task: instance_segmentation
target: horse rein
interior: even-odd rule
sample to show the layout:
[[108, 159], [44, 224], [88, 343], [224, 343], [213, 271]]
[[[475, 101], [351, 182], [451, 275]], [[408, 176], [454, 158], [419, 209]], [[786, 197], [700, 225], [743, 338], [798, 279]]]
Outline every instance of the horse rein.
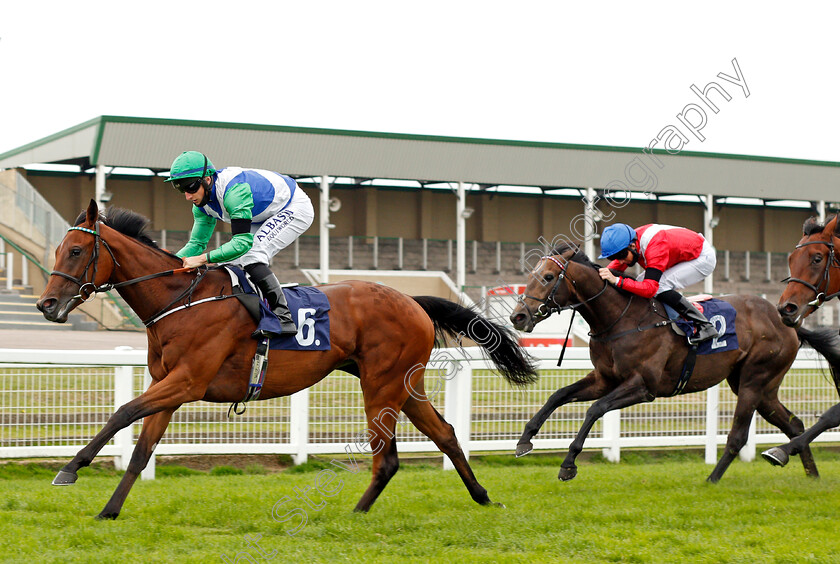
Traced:
[[[97, 219], [93, 230], [79, 226], [69, 228], [67, 232], [76, 230], [92, 234], [95, 238], [94, 248], [90, 259], [83, 272], [79, 277], [75, 277], [57, 270], [53, 270], [50, 275], [60, 276], [78, 285], [80, 293], [70, 299], [79, 299], [83, 304], [94, 297], [97, 292], [104, 291], [103, 287], [97, 287], [95, 283], [98, 265], [100, 240], [105, 247], [112, 259], [116, 267], [120, 266], [109, 245], [101, 236], [99, 232], [99, 222]], [[88, 272], [93, 265], [90, 281], [85, 281]]]
[[[91, 258], [80, 276], [76, 277], [60, 271], [54, 270], [49, 274], [62, 277], [78, 285], [80, 293], [70, 299], [79, 299], [83, 303], [92, 299], [95, 294], [157, 278], [195, 270], [191, 268], [178, 268], [139, 277], [117, 283], [108, 283], [97, 286], [95, 281], [97, 272], [100, 242], [108, 252], [112, 259], [116, 268], [121, 267], [107, 242], [102, 237], [99, 231], [99, 219], [94, 223], [94, 229], [75, 226], [68, 229], [68, 231], [80, 231], [94, 235], [95, 243]], [[143, 322], [147, 328], [163, 317], [179, 309], [167, 311], [171, 306], [186, 297], [190, 297], [198, 284], [209, 269], [204, 267], [198, 269], [198, 273], [187, 289], [171, 302], [152, 316], [149, 320]], [[89, 281], [84, 280], [93, 265], [91, 277]], [[190, 303], [182, 307], [190, 307]]]
[[[529, 307], [523, 302], [524, 307], [534, 319], [540, 320], [554, 313], [568, 309], [575, 311], [580, 307], [600, 297], [606, 290], [609, 284], [605, 279], [604, 287], [596, 294], [578, 303], [562, 307], [558, 307], [554, 301], [555, 295], [561, 281], [566, 278], [566, 266], [552, 256], [543, 256], [540, 260], [545, 259], [550, 260], [560, 267], [560, 272], [552, 290], [546, 298], [542, 299], [526, 294], [522, 296], [542, 303], [536, 313], [532, 313]], [[604, 329], [596, 333], [589, 332], [589, 336], [594, 340], [604, 342], [615, 340], [628, 334], [666, 326], [672, 323], [669, 319], [621, 332], [605, 338], [603, 336], [613, 329], [626, 314], [635, 296], [631, 294], [630, 298], [622, 311], [615, 320]], [[576, 290], [575, 280], [569, 279]]]
[[835, 247], [833, 241], [810, 241], [796, 245], [796, 249], [809, 245], [818, 244], [823, 244], [829, 247], [829, 253], [822, 279], [817, 287], [808, 281], [797, 278], [791, 277], [784, 278], [781, 282], [787, 284], [794, 282], [804, 285], [815, 293], [815, 299], [807, 304], [815, 309], [821, 307], [825, 302], [838, 296], [840, 292], [836, 292], [829, 295], [819, 289], [819, 286], [823, 286], [827, 290], [830, 280], [830, 269], [832, 266], [840, 268], [840, 261], [835, 254]]
[[[540, 258], [540, 262], [543, 260], [549, 260], [557, 265], [560, 270], [557, 275], [557, 279], [548, 295], [544, 298], [539, 298], [531, 295], [523, 294], [523, 305], [531, 316], [537, 320], [541, 320], [549, 316], [553, 313], [569, 309], [575, 311], [580, 307], [600, 297], [606, 290], [608, 283], [604, 280], [604, 287], [596, 294], [588, 298], [581, 302], [567, 306], [560, 307], [556, 305], [555, 296], [560, 284], [566, 277], [566, 265], [552, 256], [547, 255]], [[524, 303], [524, 299], [531, 299], [541, 304], [536, 312], [532, 312], [526, 303]], [[574, 280], [569, 278], [573, 288], [576, 290], [576, 284]]]

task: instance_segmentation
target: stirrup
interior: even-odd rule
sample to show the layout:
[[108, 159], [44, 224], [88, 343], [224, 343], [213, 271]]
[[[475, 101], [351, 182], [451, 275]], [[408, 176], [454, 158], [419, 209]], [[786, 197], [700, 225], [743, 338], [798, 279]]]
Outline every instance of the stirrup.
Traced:
[[698, 327], [695, 334], [688, 336], [688, 342], [693, 345], [702, 343], [715, 338], [719, 336], [718, 332], [714, 326], [710, 324], [705, 324]]

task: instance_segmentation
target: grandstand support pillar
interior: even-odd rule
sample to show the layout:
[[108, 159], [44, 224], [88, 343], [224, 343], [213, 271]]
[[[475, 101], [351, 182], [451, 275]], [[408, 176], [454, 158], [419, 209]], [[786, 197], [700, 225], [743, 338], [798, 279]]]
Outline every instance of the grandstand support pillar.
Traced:
[[100, 209], [105, 208], [110, 198], [105, 198], [106, 190], [106, 183], [105, 166], [101, 164], [97, 164], [95, 168], [95, 199]]
[[817, 201], [817, 211], [818, 219], [821, 224], [825, 224], [826, 212], [826, 206], [824, 200]]
[[595, 192], [594, 188], [588, 187], [586, 190], [586, 200], [584, 212], [585, 213], [584, 230], [585, 239], [584, 248], [585, 254], [591, 259], [595, 259], [598, 255], [595, 251], [595, 216], [594, 212]]
[[[714, 245], [713, 238], [713, 232], [714, 228], [717, 224], [717, 220], [714, 216], [714, 196], [711, 194], [707, 194], [705, 199], [704, 222], [704, 238], [712, 245]], [[712, 294], [714, 289], [713, 282], [713, 275], [709, 275], [704, 281], [704, 293], [708, 294]]]
[[320, 282], [324, 284], [329, 282], [329, 230], [331, 225], [329, 219], [329, 184], [327, 176], [321, 176], [320, 183], [320, 210], [319, 214], [320, 224], [320, 270], [321, 268]]
[[459, 181], [457, 189], [456, 218], [456, 252], [457, 260], [456, 285], [462, 293], [466, 282], [465, 278], [466, 270], [465, 243], [465, 226], [466, 222], [465, 211], [465, 187], [464, 182]]

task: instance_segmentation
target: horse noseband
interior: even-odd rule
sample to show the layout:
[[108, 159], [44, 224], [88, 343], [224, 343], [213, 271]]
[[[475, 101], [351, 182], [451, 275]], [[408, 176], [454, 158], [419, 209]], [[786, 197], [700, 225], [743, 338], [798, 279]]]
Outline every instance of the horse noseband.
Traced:
[[[781, 281], [787, 284], [794, 282], [804, 285], [815, 293], [815, 299], [805, 305], [817, 308], [821, 307], [827, 301], [840, 295], [840, 293], [836, 293], [828, 295], [817, 286], [805, 280], [792, 277], [787, 277]], [[833, 242], [821, 241], [810, 241], [796, 245], [796, 249], [809, 245], [816, 244], [823, 244], [829, 247], [829, 252], [822, 278], [819, 284], [827, 290], [830, 282], [830, 269], [832, 265], [839, 266], [837, 257], [835, 255], [835, 248]]]

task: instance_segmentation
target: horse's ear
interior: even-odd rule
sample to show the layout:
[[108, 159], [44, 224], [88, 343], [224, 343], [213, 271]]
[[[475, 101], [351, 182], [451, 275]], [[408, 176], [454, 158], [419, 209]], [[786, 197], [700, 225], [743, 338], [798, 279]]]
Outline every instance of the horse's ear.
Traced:
[[86, 222], [92, 225], [95, 223], [98, 218], [99, 213], [97, 204], [95, 200], [92, 198], [86, 212]]
[[834, 220], [833, 218], [834, 223], [833, 236], [836, 237], [840, 237], [840, 221], [838, 221], [838, 218], [840, 218], [840, 215], [835, 215]]

